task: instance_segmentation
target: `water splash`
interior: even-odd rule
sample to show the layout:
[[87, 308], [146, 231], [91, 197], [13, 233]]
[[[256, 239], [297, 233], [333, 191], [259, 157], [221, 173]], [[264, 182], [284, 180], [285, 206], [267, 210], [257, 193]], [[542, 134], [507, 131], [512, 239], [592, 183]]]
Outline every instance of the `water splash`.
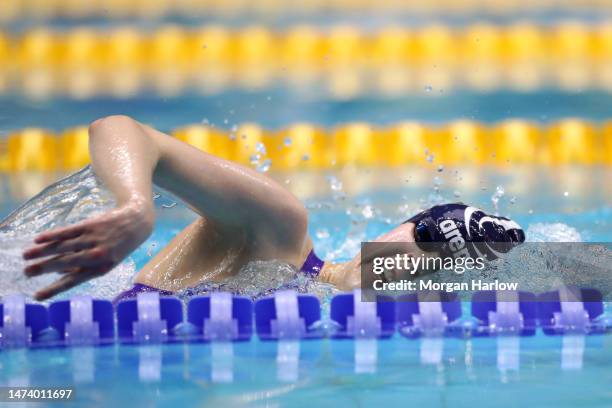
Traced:
[[272, 160], [270, 159], [266, 159], [257, 166], [256, 169], [259, 172], [264, 173], [269, 171], [271, 167], [272, 163]]
[[[54, 183], [10, 214], [7, 218], [0, 222], [0, 273], [3, 277], [3, 285], [0, 285], [0, 296], [17, 292], [30, 296], [37, 290], [57, 279], [59, 274], [47, 274], [34, 278], [26, 278], [22, 272], [26, 264], [21, 255], [23, 250], [31, 246], [34, 236], [42, 231], [75, 223], [100, 214], [114, 207], [115, 202], [111, 194], [104, 188], [95, 176], [92, 167], [88, 166], [79, 171]], [[128, 286], [135, 271], [134, 263], [129, 259], [102, 277], [91, 281], [63, 295], [67, 296], [76, 292], [87, 292], [99, 297], [112, 297]]]
[[95, 176], [91, 167], [87, 166], [78, 172], [60, 180], [46, 188], [40, 193], [10, 214], [7, 218], [0, 222], [0, 233], [16, 236], [25, 234], [30, 235], [36, 234], [48, 229], [75, 223], [107, 211], [115, 206], [115, 202], [112, 196], [101, 184]]
[[580, 233], [574, 228], [562, 223], [535, 223], [529, 225], [526, 234], [526, 241], [531, 242], [582, 242], [583, 240]]
[[266, 147], [265, 147], [264, 143], [260, 142], [257, 142], [256, 145], [256, 151], [262, 155], [266, 155], [267, 153]]
[[276, 291], [282, 289], [292, 289], [302, 293], [311, 293], [323, 300], [329, 300], [337, 291], [333, 285], [323, 283], [298, 271], [295, 267], [284, 262], [272, 260], [273, 261], [253, 261], [244, 266], [236, 275], [218, 282], [204, 282], [194, 287], [182, 290], [177, 295], [182, 298], [186, 299], [196, 295], [206, 294], [220, 290], [255, 299], [271, 295]]
[[336, 203], [346, 198], [346, 195], [343, 189], [343, 185], [341, 180], [335, 176], [331, 175], [328, 175], [327, 178], [330, 188], [332, 192], [332, 198]]
[[328, 239], [330, 236], [329, 230], [325, 228], [319, 228], [321, 229], [317, 229], [315, 234], [318, 239]]
[[[13, 293], [21, 293], [31, 298], [36, 291], [50, 284], [60, 277], [59, 273], [47, 274], [32, 278], [26, 278], [22, 271], [27, 264], [22, 257], [23, 250], [32, 245], [33, 235], [17, 235], [0, 233], [0, 274], [3, 279], [3, 283], [0, 287], [0, 297]], [[77, 293], [87, 293], [99, 298], [106, 298], [111, 299], [130, 286], [132, 277], [136, 271], [135, 264], [131, 259], [127, 259], [108, 273], [101, 277], [87, 282], [76, 288], [62, 294], [57, 298], [66, 298]]]
[[492, 195], [491, 200], [493, 204], [493, 206], [495, 210], [495, 215], [499, 217], [499, 206], [500, 200], [504, 197], [505, 193], [503, 186], [497, 186], [496, 189], [495, 193]]

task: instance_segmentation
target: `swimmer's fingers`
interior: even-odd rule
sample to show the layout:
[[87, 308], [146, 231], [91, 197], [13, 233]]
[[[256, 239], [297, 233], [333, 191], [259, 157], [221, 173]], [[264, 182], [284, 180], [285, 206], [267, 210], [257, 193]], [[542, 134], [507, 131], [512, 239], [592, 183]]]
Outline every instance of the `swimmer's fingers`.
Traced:
[[95, 249], [85, 251], [77, 252], [70, 255], [59, 255], [28, 266], [23, 270], [28, 277], [35, 277], [47, 273], [65, 270], [77, 267], [98, 267], [102, 265], [111, 265], [113, 260], [107, 259], [107, 252], [101, 248], [93, 248]]
[[67, 290], [68, 290], [78, 285], [103, 274], [102, 269], [100, 268], [86, 269], [87, 270], [81, 269], [77, 272], [66, 274], [50, 285], [42, 289], [35, 294], [35, 299], [40, 301], [45, 300]]
[[59, 228], [44, 232], [37, 236], [34, 240], [35, 244], [40, 244], [54, 241], [72, 239], [77, 237], [81, 235], [86, 231], [88, 225], [86, 222], [77, 224], [65, 227]]
[[87, 241], [78, 238], [62, 241], [54, 241], [36, 246], [27, 250], [23, 254], [23, 258], [26, 260], [30, 260], [43, 257], [81, 251], [83, 250], [92, 248], [95, 244], [94, 242]]

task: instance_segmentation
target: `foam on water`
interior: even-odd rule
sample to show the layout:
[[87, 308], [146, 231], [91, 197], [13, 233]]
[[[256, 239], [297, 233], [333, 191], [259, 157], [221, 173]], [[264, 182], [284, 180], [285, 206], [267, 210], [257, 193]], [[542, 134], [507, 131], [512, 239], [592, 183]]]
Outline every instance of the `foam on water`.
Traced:
[[111, 194], [104, 188], [95, 176], [91, 167], [87, 166], [81, 170], [56, 182], [45, 189], [13, 212], [4, 220], [0, 224], [0, 233], [16, 236], [21, 235], [33, 235], [52, 228], [75, 223], [105, 211], [114, 207], [115, 203]]
[[[7, 284], [0, 286], [0, 296], [17, 292], [32, 296], [34, 292], [57, 279], [59, 274], [48, 274], [34, 278], [26, 278], [22, 272], [26, 264], [21, 255], [23, 250], [31, 246], [35, 235], [45, 230], [75, 223], [103, 212], [113, 207], [115, 203], [112, 197], [95, 176], [91, 167], [87, 167], [51, 185], [10, 214], [7, 218], [0, 223], [0, 273]], [[100, 297], [112, 297], [127, 287], [135, 271], [133, 262], [127, 260], [103, 277], [89, 282], [72, 291], [68, 292], [63, 296], [68, 296], [75, 291], [91, 293]]]
[[301, 273], [293, 265], [278, 261], [253, 261], [244, 266], [238, 274], [221, 282], [205, 282], [192, 288], [186, 289], [178, 293], [179, 297], [187, 298], [195, 295], [208, 293], [221, 290], [255, 299], [271, 295], [276, 291], [282, 289], [293, 289], [301, 293], [313, 293], [321, 299], [330, 299], [337, 291], [332, 285], [319, 282]]
[[579, 232], [574, 228], [562, 223], [535, 223], [529, 225], [526, 232], [526, 240], [529, 242], [581, 242], [582, 238]]

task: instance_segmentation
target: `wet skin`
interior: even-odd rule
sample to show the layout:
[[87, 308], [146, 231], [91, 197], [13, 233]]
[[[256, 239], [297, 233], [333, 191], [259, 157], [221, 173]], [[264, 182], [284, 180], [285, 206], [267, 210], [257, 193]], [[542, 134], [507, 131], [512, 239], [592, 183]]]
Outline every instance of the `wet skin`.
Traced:
[[[153, 183], [182, 198], [200, 217], [183, 230], [136, 274], [135, 281], [162, 289], [174, 291], [206, 281], [218, 281], [237, 273], [247, 263], [254, 260], [280, 260], [300, 267], [313, 247], [307, 231], [308, 217], [306, 209], [293, 194], [271, 178], [250, 168], [211, 155], [127, 117], [118, 115], [99, 119], [91, 124], [89, 130], [91, 163], [96, 175], [115, 197], [118, 206], [109, 212], [73, 225], [44, 232], [35, 238], [34, 245], [22, 254], [30, 262], [23, 272], [30, 277], [58, 271], [62, 276], [55, 282], [37, 292], [35, 297], [41, 301], [108, 272], [115, 267], [150, 236], [155, 218], [152, 194]], [[360, 255], [348, 262], [339, 264], [326, 263], [319, 278], [344, 290], [360, 286]], [[414, 242], [414, 224], [407, 223], [399, 226], [376, 240], [382, 242]]]

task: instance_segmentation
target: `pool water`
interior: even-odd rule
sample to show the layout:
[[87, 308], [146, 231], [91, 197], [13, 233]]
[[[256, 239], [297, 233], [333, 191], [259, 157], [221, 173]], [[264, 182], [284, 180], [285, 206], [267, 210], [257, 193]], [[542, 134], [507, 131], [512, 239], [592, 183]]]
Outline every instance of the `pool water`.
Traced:
[[[610, 406], [612, 375], [612, 336], [548, 337], [539, 332], [536, 336], [522, 338], [434, 339], [408, 340], [396, 334], [392, 339], [376, 341], [311, 340], [298, 343], [262, 342], [254, 338], [249, 342], [230, 344], [178, 344], [142, 347], [122, 345], [94, 348], [64, 348], [3, 351], [0, 355], [0, 383], [4, 385], [35, 386], [74, 386], [79, 406], [122, 406], [136, 402], [145, 406], [278, 406], [385, 405], [505, 407], [525, 406]], [[513, 217], [527, 229], [528, 239], [543, 240], [611, 242], [609, 191], [605, 181], [610, 171], [604, 168], [550, 170], [535, 168], [504, 170], [459, 168], [440, 169], [435, 164], [429, 169], [378, 170], [350, 169], [334, 172], [273, 173], [303, 198], [310, 212], [310, 230], [317, 250], [323, 257], [342, 260], [352, 257], [362, 241], [373, 239], [418, 209], [436, 201], [463, 200]], [[129, 285], [129, 276], [196, 216], [173, 197], [161, 190], [156, 198], [158, 218], [154, 235], [133, 254], [130, 264], [111, 273], [104, 283], [75, 290], [106, 297]], [[331, 295], [328, 291], [322, 298], [324, 313]], [[469, 305], [464, 303], [464, 315], [469, 314]], [[116, 282], [119, 275], [125, 282]]]
[[[546, 337], [539, 335], [533, 338], [426, 339], [416, 341], [397, 337], [368, 344], [359, 344], [353, 341], [310, 340], [299, 343], [295, 361], [278, 359], [279, 351], [296, 345], [255, 341], [232, 344], [179, 344], [160, 346], [121, 346], [3, 352], [0, 356], [0, 382], [9, 385], [73, 386], [78, 406], [177, 406], [191, 407], [212, 406], [367, 406], [371, 405], [444, 407], [451, 406], [496, 407], [544, 406], [567, 407], [608, 407], [612, 398], [611, 391], [612, 338], [608, 336], [576, 337]], [[375, 348], [375, 359], [355, 358], [355, 348], [361, 351], [365, 348]]]
[[[261, 342], [254, 337], [250, 342], [227, 344], [173, 344], [157, 346], [114, 345], [103, 347], [52, 348], [0, 351], [0, 386], [75, 387], [75, 406], [262, 407], [292, 406], [539, 407], [612, 407], [612, 335], [546, 337], [539, 330], [535, 337], [409, 340], [398, 335], [381, 341], [311, 340], [298, 343]], [[514, 219], [526, 229], [528, 240], [612, 242], [612, 166], [565, 166], [453, 167], [434, 159], [427, 165], [397, 169], [346, 168], [323, 171], [277, 172], [273, 162], [270, 173], [305, 202], [310, 214], [309, 227], [317, 253], [325, 259], [342, 261], [353, 257], [362, 242], [374, 239], [423, 208], [439, 202], [462, 201]], [[483, 92], [461, 89], [439, 89], [427, 93], [427, 82], [415, 87], [424, 90], [390, 97], [363, 95], [347, 100], [331, 100], [309, 89], [301, 93], [278, 86], [253, 92], [230, 88], [210, 97], [196, 92], [166, 97], [144, 93], [123, 99], [100, 96], [80, 100], [63, 97], [34, 100], [17, 92], [0, 94], [0, 136], [31, 125], [59, 131], [112, 114], [127, 114], [166, 132], [189, 123], [208, 123], [226, 129], [250, 120], [273, 130], [299, 121], [329, 127], [356, 120], [382, 126], [404, 120], [415, 120], [433, 125], [463, 118], [488, 125], [509, 118], [527, 119], [543, 126], [567, 117], [578, 117], [594, 123], [610, 120], [611, 92], [597, 89], [576, 90], [540, 89], [524, 92], [502, 89]], [[130, 286], [133, 274], [196, 216], [169, 194], [161, 191], [156, 203], [158, 217], [153, 235], [124, 263], [106, 276], [57, 297], [62, 299], [81, 292], [108, 299]], [[0, 174], [0, 220], [62, 174]], [[0, 271], [8, 284], [0, 285], [0, 296], [20, 290], [30, 295], [42, 280], [26, 281], [20, 271], [24, 265], [19, 255], [32, 236], [0, 238]], [[326, 311], [333, 291], [314, 285]], [[469, 314], [469, 304], [463, 303], [463, 316]], [[360, 24], [372, 24], [369, 14]]]

